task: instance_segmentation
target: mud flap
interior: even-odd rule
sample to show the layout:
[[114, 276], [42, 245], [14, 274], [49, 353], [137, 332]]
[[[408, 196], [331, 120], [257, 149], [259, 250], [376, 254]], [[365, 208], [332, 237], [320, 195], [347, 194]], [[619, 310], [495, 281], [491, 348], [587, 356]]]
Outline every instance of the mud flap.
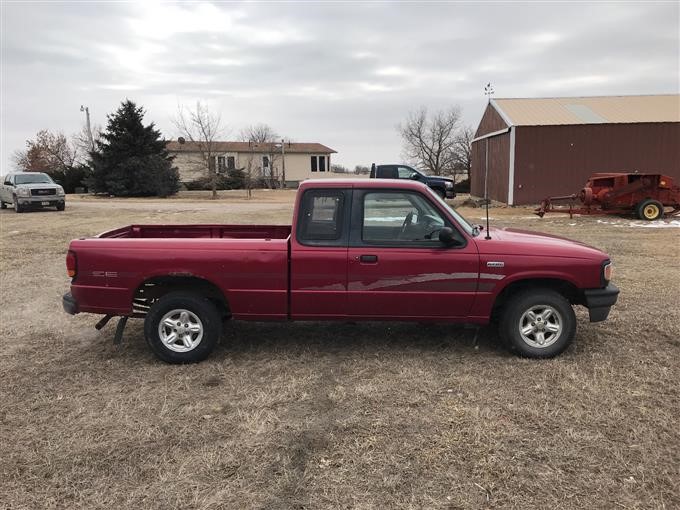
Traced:
[[119, 346], [122, 344], [122, 340], [123, 332], [127, 322], [128, 318], [127, 316], [124, 316], [119, 319], [113, 341], [114, 345]]

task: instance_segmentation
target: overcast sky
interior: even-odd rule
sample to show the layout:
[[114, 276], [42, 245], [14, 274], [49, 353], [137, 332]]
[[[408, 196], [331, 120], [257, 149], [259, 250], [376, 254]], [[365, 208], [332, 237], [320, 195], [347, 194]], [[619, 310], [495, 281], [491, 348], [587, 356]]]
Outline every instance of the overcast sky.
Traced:
[[89, 105], [93, 123], [105, 125], [107, 116], [127, 97], [146, 108], [146, 122], [154, 121], [168, 139], [177, 137], [171, 121], [179, 104], [193, 105], [199, 99], [220, 113], [229, 130], [225, 139], [234, 139], [247, 124], [266, 123], [293, 141], [322, 143], [338, 151], [335, 161], [348, 166], [400, 160], [401, 142], [395, 126], [421, 104], [433, 110], [460, 104], [464, 122], [476, 127], [485, 106], [483, 86], [491, 80], [499, 97], [678, 93], [680, 86], [680, 3], [414, 3], [201, 3], [9, 2], [2, 0], [1, 95], [1, 174], [11, 170], [11, 154], [42, 128], [71, 134], [81, 129], [85, 119], [79, 105]]

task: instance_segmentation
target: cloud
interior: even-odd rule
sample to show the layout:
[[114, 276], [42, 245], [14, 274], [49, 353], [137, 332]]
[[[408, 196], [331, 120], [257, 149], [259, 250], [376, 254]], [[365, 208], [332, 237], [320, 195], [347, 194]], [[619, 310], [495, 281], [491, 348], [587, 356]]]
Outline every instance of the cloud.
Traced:
[[456, 3], [394, 4], [372, 3], [25, 3], [2, 3], [2, 119], [0, 173], [8, 171], [9, 155], [42, 128], [75, 133], [82, 125], [81, 103], [89, 106], [95, 123], [104, 124], [107, 115], [127, 96], [147, 108], [147, 121], [154, 121], [168, 137], [175, 135], [170, 121], [179, 104], [192, 104], [201, 98], [220, 112], [235, 134], [245, 125], [264, 122], [298, 141], [319, 141], [340, 151], [335, 160], [348, 165], [398, 160], [402, 148], [394, 126], [422, 104], [434, 110], [460, 104], [465, 123], [476, 125], [484, 108], [483, 86], [491, 80], [499, 97], [657, 93], [677, 91], [680, 87], [680, 7], [674, 3], [480, 4]]

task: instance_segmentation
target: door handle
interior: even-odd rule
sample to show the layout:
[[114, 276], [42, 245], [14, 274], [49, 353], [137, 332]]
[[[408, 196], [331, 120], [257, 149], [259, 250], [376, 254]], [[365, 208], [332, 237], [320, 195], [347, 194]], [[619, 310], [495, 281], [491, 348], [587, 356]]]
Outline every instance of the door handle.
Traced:
[[377, 263], [378, 259], [377, 255], [360, 255], [359, 259], [361, 263]]

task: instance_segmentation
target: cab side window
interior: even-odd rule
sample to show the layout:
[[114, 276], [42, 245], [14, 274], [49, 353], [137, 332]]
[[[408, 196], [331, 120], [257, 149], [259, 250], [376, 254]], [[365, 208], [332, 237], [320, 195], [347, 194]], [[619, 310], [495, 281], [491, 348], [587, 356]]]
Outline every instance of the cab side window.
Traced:
[[[409, 191], [372, 191], [365, 193], [363, 199], [363, 206], [361, 239], [362, 243], [385, 246], [406, 247], [440, 247], [439, 233], [444, 226], [451, 226], [444, 217], [423, 195]], [[464, 240], [454, 228], [454, 235], [458, 236], [463, 246]]]
[[344, 243], [345, 209], [345, 193], [341, 190], [308, 190], [302, 198], [298, 220], [297, 237], [299, 242], [304, 244], [336, 246]]
[[12, 180], [12, 176], [8, 176], [10, 175], [6, 176], [4, 183], [6, 185], [13, 185]]
[[418, 174], [411, 169], [407, 167], [398, 167], [398, 177], [401, 179], [414, 179], [415, 176]]
[[387, 179], [398, 179], [399, 175], [396, 167], [392, 166], [380, 166], [379, 169], [379, 177]]

